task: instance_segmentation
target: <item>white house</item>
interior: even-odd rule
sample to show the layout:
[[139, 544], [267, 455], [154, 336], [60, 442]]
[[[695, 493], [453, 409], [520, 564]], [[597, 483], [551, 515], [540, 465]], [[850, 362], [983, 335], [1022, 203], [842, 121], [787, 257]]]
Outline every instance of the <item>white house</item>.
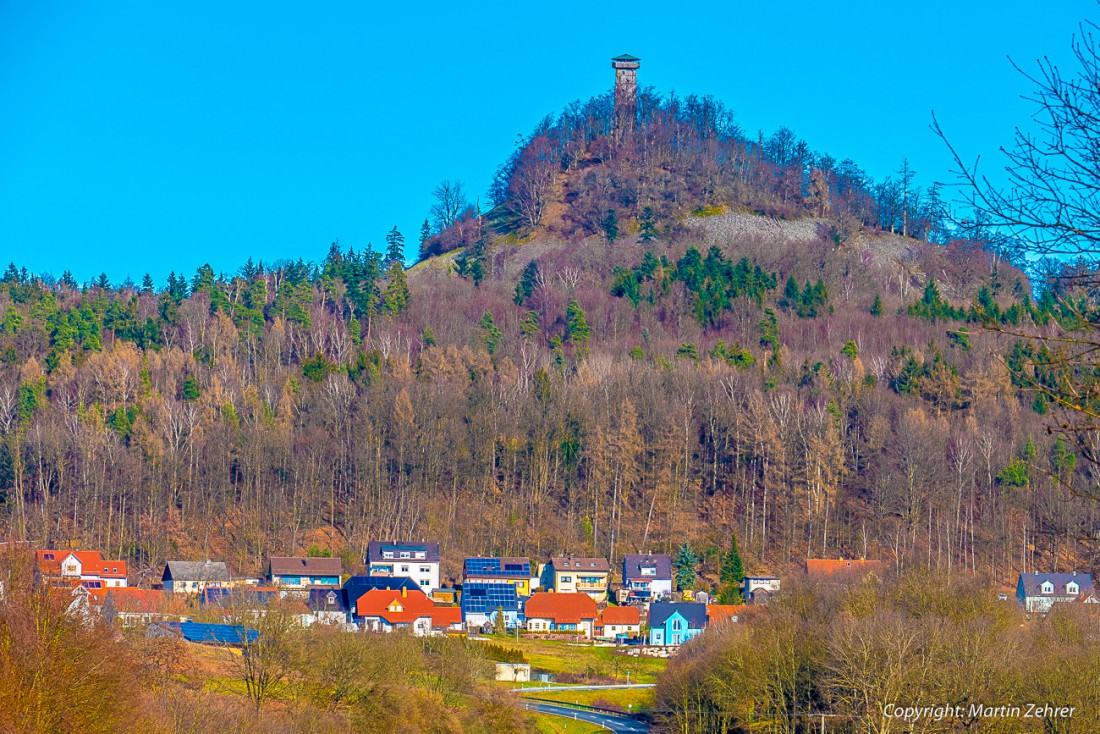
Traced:
[[1028, 573], [1020, 574], [1017, 589], [1017, 599], [1027, 612], [1047, 613], [1054, 603], [1081, 601], [1088, 603], [1097, 603], [1091, 574], [1072, 572], [1074, 573]]
[[440, 586], [440, 556], [438, 543], [433, 542], [415, 543], [383, 542], [373, 541], [368, 544], [368, 574], [372, 576], [412, 578], [425, 593], [429, 593]]
[[165, 591], [176, 593], [200, 594], [208, 586], [222, 586], [231, 580], [225, 562], [215, 562], [208, 559], [202, 562], [182, 561], [168, 561], [162, 575], [162, 580]]

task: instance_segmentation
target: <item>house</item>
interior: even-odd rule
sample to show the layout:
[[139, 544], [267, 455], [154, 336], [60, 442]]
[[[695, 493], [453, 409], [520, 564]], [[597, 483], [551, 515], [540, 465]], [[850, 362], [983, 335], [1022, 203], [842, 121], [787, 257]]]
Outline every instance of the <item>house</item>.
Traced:
[[472, 582], [507, 584], [514, 585], [518, 596], [523, 597], [530, 596], [532, 589], [532, 572], [530, 560], [526, 558], [510, 557], [469, 557], [464, 560], [463, 573], [463, 585]]
[[672, 566], [671, 557], [666, 554], [626, 554], [623, 560], [622, 579], [623, 587], [627, 592], [627, 601], [647, 602], [660, 600], [672, 594]]
[[1097, 603], [1091, 574], [1072, 572], [1074, 573], [1028, 573], [1020, 574], [1017, 587], [1017, 599], [1027, 612], [1047, 613], [1054, 603], [1080, 601], [1088, 603]]
[[657, 646], [679, 646], [701, 633], [707, 625], [707, 605], [694, 602], [654, 602], [649, 609], [649, 644]]
[[354, 612], [359, 597], [371, 590], [385, 590], [389, 591], [405, 589], [413, 591], [419, 591], [421, 587], [411, 578], [355, 575], [349, 578], [344, 584], [341, 590], [344, 604], [350, 612]]
[[307, 606], [311, 610], [314, 622], [322, 624], [345, 624], [349, 622], [351, 617], [350, 610], [346, 602], [346, 596], [341, 589], [317, 587], [308, 590]]
[[821, 580], [845, 580], [853, 578], [861, 578], [873, 573], [881, 576], [885, 570], [883, 562], [878, 560], [838, 558], [840, 559], [806, 559], [805, 564], [805, 572], [808, 577]]
[[110, 588], [104, 589], [89, 590], [89, 603], [98, 610], [109, 623], [117, 623], [124, 628], [140, 627], [156, 621], [186, 621], [187, 612], [181, 599], [175, 598], [161, 590], [148, 590], [133, 588]]
[[485, 581], [473, 581], [464, 583], [461, 598], [461, 609], [466, 628], [479, 628], [487, 624], [494, 625], [499, 610], [504, 616], [506, 629], [513, 629], [522, 622], [522, 604], [515, 585], [510, 583], [497, 583]]
[[127, 563], [122, 560], [105, 560], [98, 551], [73, 551], [44, 549], [36, 551], [36, 565], [35, 572], [38, 582], [54, 588], [63, 588], [81, 585], [90, 589], [127, 587]]
[[426, 594], [418, 590], [403, 589], [399, 590], [370, 590], [358, 598], [356, 606], [356, 615], [366, 631], [389, 632], [400, 630], [409, 630], [416, 636], [427, 636], [463, 631], [461, 608], [436, 606]]
[[225, 562], [215, 562], [208, 559], [202, 562], [184, 561], [167, 561], [162, 577], [162, 581], [165, 591], [176, 593], [201, 594], [207, 585], [225, 585], [231, 580]]
[[531, 665], [528, 663], [520, 663], [498, 662], [495, 665], [495, 680], [505, 682], [530, 682], [531, 678]]
[[199, 599], [202, 606], [214, 606], [226, 608], [251, 609], [257, 609], [267, 607], [270, 602], [279, 597], [279, 590], [274, 587], [248, 586], [211, 586], [204, 587]]
[[608, 606], [600, 612], [594, 627], [594, 638], [622, 642], [640, 636], [641, 622], [639, 608], [635, 606]]
[[771, 596], [779, 591], [781, 584], [781, 579], [777, 577], [755, 576], [746, 576], [743, 581], [742, 594], [745, 602], [764, 605], [770, 600]]
[[433, 542], [415, 543], [383, 542], [373, 541], [368, 544], [368, 572], [369, 576], [390, 577], [403, 577], [413, 579], [421, 590], [427, 593], [440, 586], [440, 556], [438, 543]]
[[740, 620], [749, 607], [745, 604], [728, 605], [718, 604], [709, 604], [706, 609], [707, 615], [707, 626], [712, 626], [729, 622], [736, 622]]
[[598, 614], [596, 603], [589, 594], [578, 592], [536, 592], [529, 598], [524, 606], [524, 615], [526, 619], [526, 629], [531, 632], [565, 632], [581, 634], [589, 639], [593, 634]]
[[269, 557], [267, 579], [270, 584], [281, 589], [303, 591], [312, 586], [340, 587], [343, 573], [342, 561], [338, 558], [310, 557]]
[[541, 577], [543, 586], [558, 593], [585, 593], [596, 601], [606, 600], [610, 573], [610, 563], [604, 558], [589, 558], [569, 556], [551, 557], [550, 562], [543, 567]]

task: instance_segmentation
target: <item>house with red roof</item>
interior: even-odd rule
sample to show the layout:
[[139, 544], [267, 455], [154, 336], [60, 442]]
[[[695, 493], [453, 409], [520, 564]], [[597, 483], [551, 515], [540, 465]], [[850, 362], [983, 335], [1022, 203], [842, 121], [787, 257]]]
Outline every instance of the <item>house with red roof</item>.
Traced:
[[463, 631], [461, 611], [459, 607], [437, 606], [424, 592], [403, 588], [398, 590], [372, 589], [360, 596], [356, 602], [356, 617], [366, 631], [387, 632], [398, 630], [409, 630], [416, 636], [438, 635]]
[[598, 639], [621, 641], [638, 637], [640, 633], [640, 614], [638, 606], [609, 606], [600, 612], [594, 627], [594, 637]]
[[127, 566], [124, 560], [105, 560], [98, 551], [76, 551], [44, 549], [36, 551], [36, 566], [35, 571], [38, 582], [53, 588], [70, 588], [74, 586], [84, 586], [90, 589], [113, 588], [127, 588]]
[[580, 633], [589, 638], [593, 635], [596, 622], [599, 616], [596, 603], [588, 594], [579, 592], [569, 593], [537, 592], [529, 598], [525, 606], [526, 627], [529, 632], [561, 632]]

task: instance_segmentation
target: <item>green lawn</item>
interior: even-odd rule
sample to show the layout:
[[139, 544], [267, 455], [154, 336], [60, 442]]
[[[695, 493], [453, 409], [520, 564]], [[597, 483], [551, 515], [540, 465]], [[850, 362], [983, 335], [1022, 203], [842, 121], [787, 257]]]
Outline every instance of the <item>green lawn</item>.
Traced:
[[570, 691], [566, 690], [533, 692], [531, 696], [541, 699], [553, 700], [603, 708], [617, 708], [634, 713], [645, 713], [652, 710], [654, 700], [655, 690], [651, 688], [643, 689], [581, 690]]
[[558, 641], [539, 640], [489, 635], [496, 644], [520, 649], [532, 665], [533, 671], [539, 670], [552, 673], [574, 673], [609, 677], [626, 683], [628, 672], [631, 683], [654, 683], [667, 664], [667, 660], [659, 658], [640, 658], [615, 653], [613, 647], [594, 647], [589, 644], [581, 644]]
[[537, 730], [541, 734], [594, 734], [608, 731], [596, 724], [580, 721], [574, 721], [561, 717], [531, 713], [532, 718], [535, 722]]

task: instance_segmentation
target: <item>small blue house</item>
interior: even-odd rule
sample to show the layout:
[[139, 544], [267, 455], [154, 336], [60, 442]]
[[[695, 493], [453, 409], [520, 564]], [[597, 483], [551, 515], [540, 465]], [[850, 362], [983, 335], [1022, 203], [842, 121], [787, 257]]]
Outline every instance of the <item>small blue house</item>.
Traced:
[[654, 602], [649, 609], [649, 644], [656, 646], [678, 646], [698, 635], [705, 629], [707, 621], [707, 608], [705, 604], [693, 602]]

